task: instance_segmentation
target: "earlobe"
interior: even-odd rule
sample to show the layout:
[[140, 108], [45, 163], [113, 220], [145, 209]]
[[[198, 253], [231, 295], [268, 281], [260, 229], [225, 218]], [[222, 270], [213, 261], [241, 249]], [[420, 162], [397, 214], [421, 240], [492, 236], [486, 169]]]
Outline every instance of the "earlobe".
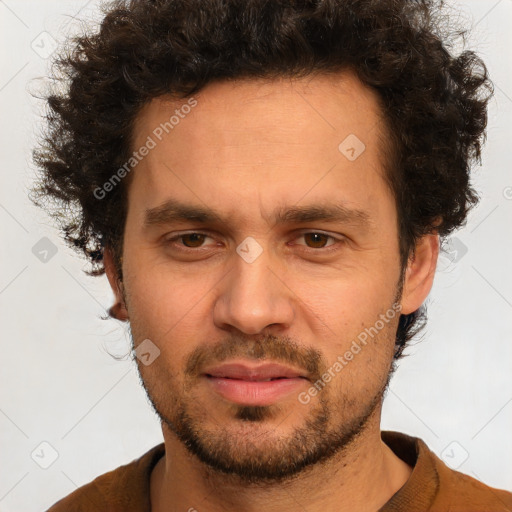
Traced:
[[415, 249], [414, 256], [409, 260], [405, 275], [401, 302], [402, 306], [401, 313], [405, 315], [409, 314], [419, 309], [429, 294], [433, 284], [439, 251], [439, 235], [436, 233], [424, 235], [418, 242]]
[[115, 298], [115, 304], [109, 308], [109, 315], [117, 320], [126, 321], [130, 318], [127, 311], [122, 289], [122, 283], [118, 275], [114, 261], [114, 257], [110, 247], [104, 247], [103, 260], [107, 277]]

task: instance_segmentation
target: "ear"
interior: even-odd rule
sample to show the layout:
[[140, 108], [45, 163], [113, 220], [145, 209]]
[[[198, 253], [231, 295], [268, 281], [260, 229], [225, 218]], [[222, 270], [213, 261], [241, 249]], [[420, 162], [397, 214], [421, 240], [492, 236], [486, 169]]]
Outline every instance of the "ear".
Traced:
[[109, 310], [110, 316], [122, 321], [127, 321], [129, 317], [126, 307], [122, 291], [122, 283], [119, 279], [115, 265], [112, 251], [110, 247], [106, 246], [103, 253], [103, 260], [106, 274], [115, 297], [115, 303]]
[[401, 302], [402, 305], [401, 314], [409, 314], [417, 310], [423, 303], [427, 297], [432, 287], [439, 253], [439, 236], [436, 231], [434, 234], [428, 234], [423, 236], [416, 245], [414, 254], [409, 260], [404, 280], [404, 284]]

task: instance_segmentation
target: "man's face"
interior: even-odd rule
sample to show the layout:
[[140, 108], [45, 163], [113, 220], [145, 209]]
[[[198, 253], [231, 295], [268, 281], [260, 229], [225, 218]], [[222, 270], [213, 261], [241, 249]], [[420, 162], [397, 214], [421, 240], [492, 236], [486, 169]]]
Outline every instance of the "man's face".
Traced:
[[[383, 126], [376, 97], [352, 75], [344, 73], [331, 78], [322, 76], [296, 81], [213, 83], [195, 96], [197, 106], [181, 109], [187, 100], [156, 99], [142, 109], [135, 125], [133, 150], [147, 144], [149, 135], [156, 144], [132, 172], [123, 253], [123, 282], [134, 347], [148, 338], [161, 352], [148, 366], [137, 360], [142, 381], [163, 425], [209, 466], [251, 481], [283, 479], [346, 448], [365, 428], [379, 429], [381, 399], [390, 371], [399, 312], [396, 307], [400, 272], [396, 206], [391, 192], [383, 179]], [[305, 376], [281, 384], [242, 383], [241, 387], [206, 375], [206, 370], [232, 361], [254, 367], [269, 362], [281, 364]], [[170, 201], [217, 212], [218, 220], [168, 218], [145, 213]], [[338, 205], [365, 213], [345, 218], [292, 217], [287, 211], [316, 207], [334, 209]], [[160, 126], [176, 114], [168, 134]], [[319, 392], [310, 389], [320, 379]]]

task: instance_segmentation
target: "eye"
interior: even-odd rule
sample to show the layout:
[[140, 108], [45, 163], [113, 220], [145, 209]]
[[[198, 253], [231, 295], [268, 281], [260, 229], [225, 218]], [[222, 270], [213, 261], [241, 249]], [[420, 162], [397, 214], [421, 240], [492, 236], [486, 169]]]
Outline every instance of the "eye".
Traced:
[[206, 237], [206, 235], [201, 233], [189, 233], [187, 234], [181, 235], [179, 238], [181, 239], [184, 246], [189, 247], [195, 248], [196, 247], [200, 247], [203, 243]]
[[207, 234], [198, 232], [190, 232], [188, 233], [184, 233], [178, 234], [165, 240], [165, 244], [172, 246], [180, 250], [180, 249], [185, 250], [190, 249], [201, 248], [206, 238], [210, 238]]
[[340, 244], [346, 243], [343, 237], [338, 238], [328, 234], [321, 232], [303, 232], [296, 240], [303, 238], [306, 243], [304, 244], [296, 244], [304, 246], [306, 250], [312, 250], [312, 251], [324, 249], [329, 250], [336, 250]]
[[[303, 247], [305, 251], [318, 252], [325, 252], [339, 249], [339, 245], [346, 243], [344, 237], [335, 237], [326, 233], [320, 232], [303, 232], [294, 240], [304, 239], [305, 243], [300, 243], [294, 244]], [[208, 245], [204, 245], [207, 239], [212, 239], [208, 234], [200, 232], [190, 232], [186, 233], [179, 233], [165, 240], [165, 244], [179, 251], [192, 251], [202, 249], [207, 249]]]
[[323, 233], [312, 232], [310, 233], [306, 233], [301, 236], [306, 240], [306, 244], [309, 241], [313, 245], [308, 245], [309, 247], [316, 248], [321, 248], [325, 247], [329, 239], [333, 239], [334, 238]]

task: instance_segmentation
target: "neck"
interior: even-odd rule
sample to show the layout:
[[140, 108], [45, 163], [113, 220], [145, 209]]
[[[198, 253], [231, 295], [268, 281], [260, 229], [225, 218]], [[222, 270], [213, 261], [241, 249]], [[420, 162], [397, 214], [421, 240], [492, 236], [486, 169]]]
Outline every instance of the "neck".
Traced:
[[203, 512], [236, 512], [242, 510], [249, 512], [264, 510], [271, 512], [293, 512], [299, 508], [313, 512], [346, 512], [356, 510], [363, 512], [376, 512], [405, 484], [413, 469], [396, 456], [388, 446], [381, 440], [379, 422], [372, 428], [367, 428], [351, 442], [347, 449], [331, 458], [328, 462], [312, 466], [285, 483], [254, 485], [240, 484], [236, 476], [217, 473], [208, 468], [186, 449], [171, 431], [163, 427], [166, 452], [169, 456], [162, 457], [152, 472], [150, 485], [151, 493], [152, 512], [198, 511]]

